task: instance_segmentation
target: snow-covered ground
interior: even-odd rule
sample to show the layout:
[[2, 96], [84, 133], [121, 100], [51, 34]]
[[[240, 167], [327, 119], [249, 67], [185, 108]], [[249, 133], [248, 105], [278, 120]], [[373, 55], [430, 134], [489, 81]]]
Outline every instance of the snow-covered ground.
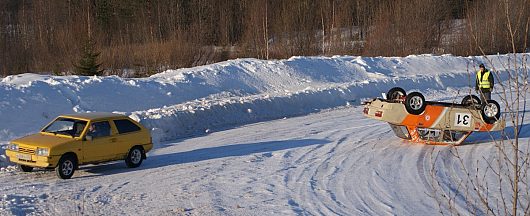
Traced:
[[[430, 196], [430, 152], [448, 153], [451, 148], [442, 146], [428, 146], [404, 142], [396, 138], [386, 124], [363, 118], [358, 104], [364, 98], [377, 96], [395, 85], [410, 90], [420, 90], [430, 99], [458, 102], [474, 81], [474, 65], [485, 60], [478, 57], [465, 57], [421, 55], [402, 58], [376, 58], [341, 56], [331, 57], [296, 57], [286, 60], [265, 61], [252, 59], [240, 59], [211, 65], [165, 72], [144, 79], [124, 79], [116, 77], [60, 77], [26, 74], [6, 77], [0, 83], [0, 144], [3, 149], [11, 138], [35, 132], [58, 114], [87, 111], [113, 111], [127, 114], [149, 127], [158, 143], [139, 169], [127, 169], [122, 162], [84, 167], [67, 181], [57, 179], [54, 173], [42, 170], [29, 173], [16, 172], [0, 155], [0, 214], [104, 214], [127, 215], [145, 213], [156, 215], [190, 214], [203, 215], [249, 214], [253, 215], [308, 214], [428, 215], [437, 212], [438, 204]], [[493, 155], [495, 147], [483, 133], [469, 137], [469, 143], [482, 143], [462, 146], [458, 149], [466, 156], [466, 164]], [[447, 171], [436, 174], [448, 182], [463, 175]], [[435, 167], [447, 168], [456, 162], [449, 158], [436, 162]], [[489, 56], [495, 62], [506, 62], [510, 56]], [[529, 130], [521, 132], [522, 141], [528, 146]], [[465, 203], [457, 202], [457, 206], [465, 211]], [[502, 79], [506, 72], [497, 66]], [[451, 192], [455, 188], [441, 187]]]
[[[7, 172], [0, 175], [0, 214], [72, 215], [77, 214], [100, 215], [135, 215], [139, 214], [160, 215], [336, 215], [431, 215], [438, 212], [436, 200], [427, 197], [431, 190], [431, 152], [436, 151], [448, 154], [451, 148], [444, 146], [430, 146], [405, 142], [395, 137], [386, 123], [363, 118], [360, 107], [347, 107], [301, 117], [289, 118], [253, 124], [194, 138], [161, 143], [139, 169], [128, 169], [123, 162], [85, 167], [76, 173], [72, 180], [59, 180], [51, 171], [38, 171], [31, 173]], [[495, 155], [495, 146], [491, 143], [472, 144], [487, 141], [484, 134], [478, 134], [469, 138], [471, 144], [458, 147], [467, 164]], [[458, 163], [456, 158], [446, 157], [435, 165], [443, 168], [439, 176], [446, 176], [446, 180], [459, 180], [463, 175], [454, 175], [454, 169], [446, 169]], [[522, 134], [522, 142], [528, 145], [529, 130]], [[457, 203], [461, 207], [466, 203]]]

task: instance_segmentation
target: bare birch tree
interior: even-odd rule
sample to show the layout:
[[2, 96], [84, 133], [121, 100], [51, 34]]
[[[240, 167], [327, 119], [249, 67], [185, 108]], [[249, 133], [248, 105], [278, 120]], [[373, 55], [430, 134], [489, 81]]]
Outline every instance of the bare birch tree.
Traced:
[[[485, 144], [477, 147], [490, 152], [481, 159], [472, 162], [459, 148], [465, 148], [466, 146], [459, 147], [433, 148], [431, 154], [431, 182], [432, 190], [430, 194], [437, 202], [441, 214], [447, 214], [466, 215], [470, 213], [477, 215], [530, 215], [530, 151], [529, 142], [521, 142], [528, 138], [529, 126], [525, 119], [527, 97], [530, 93], [528, 84], [529, 64], [528, 53], [523, 52], [527, 47], [530, 19], [528, 12], [529, 0], [508, 1], [502, 0], [487, 1], [492, 8], [497, 8], [496, 14], [481, 14], [471, 9], [467, 17], [468, 32], [471, 38], [471, 48], [479, 50], [482, 54], [482, 62], [491, 67], [496, 80], [495, 90], [504, 110], [503, 117], [508, 126], [500, 133], [489, 133], [483, 141], [494, 146], [489, 149]], [[483, 45], [489, 33], [485, 31], [483, 22], [493, 22], [502, 26], [495, 26], [495, 32], [504, 32], [504, 39], [511, 49], [510, 53], [505, 55], [487, 55], [489, 51]], [[477, 62], [472, 62], [469, 70], [470, 78], [474, 80]], [[493, 16], [494, 19], [484, 19], [484, 16]], [[519, 43], [520, 39], [524, 39], [524, 43]], [[501, 42], [496, 38], [496, 42]]]

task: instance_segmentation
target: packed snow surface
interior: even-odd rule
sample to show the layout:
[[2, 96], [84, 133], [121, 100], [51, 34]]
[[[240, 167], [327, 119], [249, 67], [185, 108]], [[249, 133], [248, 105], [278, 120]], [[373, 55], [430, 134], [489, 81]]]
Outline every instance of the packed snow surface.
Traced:
[[[465, 57], [420, 55], [401, 58], [336, 56], [332, 57], [295, 57], [285, 60], [240, 59], [199, 67], [167, 71], [147, 78], [127, 79], [116, 77], [63, 77], [29, 74], [9, 76], [0, 81], [0, 142], [3, 149], [11, 139], [35, 132], [59, 114], [77, 112], [103, 111], [123, 113], [139, 121], [150, 129], [157, 144], [139, 169], [127, 169], [123, 162], [87, 166], [78, 171], [71, 180], [58, 180], [54, 172], [39, 170], [29, 173], [17, 172], [6, 160], [4, 155], [0, 155], [0, 214], [47, 214], [52, 215], [93, 214], [133, 215], [144, 213], [156, 215], [212, 215], [241, 214], [262, 215], [307, 214], [428, 215], [437, 212], [438, 204], [427, 195], [433, 190], [429, 187], [431, 162], [427, 156], [436, 151], [448, 154], [450, 147], [422, 145], [404, 142], [396, 138], [386, 124], [362, 117], [360, 103], [363, 99], [377, 96], [395, 86], [423, 92], [428, 99], [458, 102], [474, 83], [475, 66], [480, 61], [491, 67], [491, 62], [481, 57]], [[478, 134], [469, 138], [471, 144], [458, 147], [466, 157], [467, 163], [494, 155], [494, 146], [485, 135]], [[512, 56], [490, 56], [501, 81], [507, 75], [503, 66]], [[457, 162], [449, 158], [435, 163], [436, 167], [449, 168]], [[442, 173], [435, 175], [449, 182], [463, 173]], [[457, 200], [457, 207], [464, 211], [468, 210], [462, 200]], [[526, 145], [530, 134], [523, 130], [521, 137]], [[451, 192], [455, 188], [442, 187]]]

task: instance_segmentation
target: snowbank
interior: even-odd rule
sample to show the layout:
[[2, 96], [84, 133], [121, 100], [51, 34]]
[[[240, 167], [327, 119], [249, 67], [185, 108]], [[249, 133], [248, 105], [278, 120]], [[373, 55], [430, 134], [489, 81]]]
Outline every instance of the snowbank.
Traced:
[[200, 100], [163, 108], [125, 113], [153, 130], [152, 134], [155, 140], [164, 141], [192, 135], [204, 134], [217, 129], [274, 119], [303, 115], [334, 107], [359, 104], [362, 99], [377, 96], [395, 86], [413, 86], [422, 89], [442, 90], [448, 87], [468, 87], [467, 74], [454, 74], [412, 79], [388, 79], [377, 82], [370, 81], [326, 89], [308, 89], [294, 93], [276, 96], [271, 96], [267, 94], [256, 95], [245, 97], [237, 97], [215, 100]]
[[[474, 81], [474, 64], [485, 61], [478, 57], [466, 57], [420, 55], [401, 58], [336, 56], [332, 57], [295, 57], [285, 60], [276, 60], [238, 59], [200, 67], [166, 71], [147, 78], [127, 79], [114, 76], [104, 77], [91, 77], [69, 76], [62, 77], [30, 74], [8, 76], [0, 81], [0, 141], [5, 142], [16, 137], [35, 132], [57, 115], [65, 113], [95, 111], [119, 112], [128, 114], [150, 127], [158, 140], [165, 140], [192, 135], [221, 127], [227, 127], [270, 119], [301, 115], [354, 102], [358, 103], [361, 98], [377, 96], [394, 86], [401, 86], [409, 90], [444, 89], [448, 87], [460, 87], [472, 85]], [[496, 61], [506, 61], [510, 56], [490, 56]]]

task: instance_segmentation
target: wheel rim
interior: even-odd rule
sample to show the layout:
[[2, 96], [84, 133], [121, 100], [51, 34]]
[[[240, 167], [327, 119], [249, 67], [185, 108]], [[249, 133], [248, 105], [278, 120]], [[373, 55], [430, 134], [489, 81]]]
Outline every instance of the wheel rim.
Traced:
[[67, 175], [69, 175], [73, 172], [74, 166], [72, 161], [68, 160], [67, 160], [65, 161], [64, 161], [62, 165], [62, 170], [61, 168], [63, 175], [69, 176]]
[[490, 118], [496, 116], [497, 112], [498, 114], [498, 109], [496, 105], [492, 103], [490, 103], [485, 106], [484, 111], [485, 115]]
[[414, 110], [418, 110], [422, 107], [423, 103], [423, 101], [421, 97], [417, 96], [412, 96], [414, 97], [411, 97], [409, 104], [412, 109]]
[[135, 164], [137, 164], [141, 161], [142, 157], [141, 152], [139, 149], [134, 149], [131, 153], [131, 162]]

